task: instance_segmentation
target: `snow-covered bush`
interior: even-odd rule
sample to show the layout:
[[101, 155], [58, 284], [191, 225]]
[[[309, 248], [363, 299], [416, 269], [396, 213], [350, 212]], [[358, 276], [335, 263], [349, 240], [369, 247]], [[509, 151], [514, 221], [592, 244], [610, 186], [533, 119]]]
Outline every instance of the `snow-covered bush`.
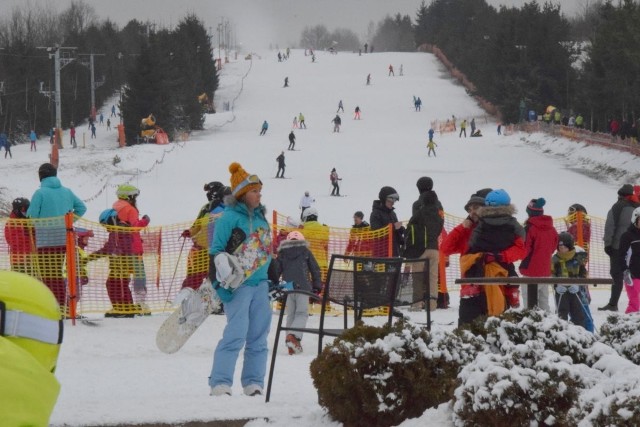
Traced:
[[636, 315], [624, 315], [614, 314], [608, 316], [606, 322], [600, 327], [600, 341], [613, 348], [621, 355], [635, 364], [640, 366], [640, 316]]
[[581, 386], [580, 375], [568, 356], [562, 356], [550, 350], [545, 350], [539, 341], [517, 345], [507, 354], [484, 353], [478, 356], [476, 360], [464, 368], [459, 376], [462, 385], [456, 389], [453, 405], [454, 420], [455, 426], [476, 426], [480, 425], [503, 426], [515, 426], [546, 425], [565, 426], [572, 425], [568, 413], [577, 403]]
[[552, 350], [560, 354], [571, 357], [573, 363], [580, 363], [593, 364], [590, 355], [593, 344], [597, 341], [593, 334], [580, 327], [576, 326], [553, 315], [549, 315], [541, 310], [509, 310], [499, 317], [489, 317], [485, 323], [486, 333], [485, 337], [488, 344], [492, 347], [492, 351], [504, 354], [510, 353], [513, 346], [531, 341], [536, 341], [542, 343], [545, 349]]
[[456, 377], [462, 366], [471, 362], [484, 345], [483, 341], [466, 332], [431, 335], [426, 329], [399, 322], [392, 327], [377, 328], [368, 326], [358, 325], [324, 349], [322, 354], [311, 363], [311, 373], [321, 404], [335, 420], [343, 423], [347, 426], [383, 426], [396, 425], [409, 418], [420, 416], [427, 408], [436, 406], [451, 399], [456, 383]]
[[597, 342], [594, 336], [584, 329], [538, 310], [510, 310], [500, 316], [487, 318], [483, 326], [472, 325], [471, 329], [484, 336], [488, 350], [466, 367], [459, 375], [460, 386], [456, 389], [453, 403], [454, 421], [458, 426], [485, 425], [575, 425], [574, 415], [580, 413], [578, 397], [583, 389], [582, 372], [598, 360], [592, 356], [592, 348]]

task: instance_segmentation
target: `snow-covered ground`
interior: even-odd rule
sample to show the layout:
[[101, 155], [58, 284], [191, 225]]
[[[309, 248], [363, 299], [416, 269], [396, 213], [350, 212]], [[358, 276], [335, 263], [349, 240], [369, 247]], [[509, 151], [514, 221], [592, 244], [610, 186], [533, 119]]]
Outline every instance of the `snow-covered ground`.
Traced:
[[[402, 197], [396, 205], [399, 218], [408, 220], [412, 203], [417, 197], [416, 180], [423, 175], [431, 176], [446, 212], [463, 217], [468, 195], [483, 187], [505, 188], [520, 209], [519, 220], [525, 220], [524, 207], [532, 197], [545, 197], [545, 212], [553, 216], [565, 215], [568, 205], [578, 202], [586, 206], [592, 216], [605, 217], [620, 185], [640, 176], [640, 160], [627, 154], [550, 137], [542, 134], [497, 136], [495, 122], [484, 114], [463, 89], [450, 81], [432, 55], [419, 53], [331, 54], [318, 52], [315, 64], [299, 50], [294, 50], [289, 61], [277, 63], [276, 52], [261, 52], [259, 57], [225, 64], [215, 97], [218, 114], [207, 116], [206, 130], [193, 133], [187, 142], [165, 146], [147, 145], [117, 149], [116, 132], [98, 124], [98, 138], [91, 140], [85, 126], [79, 126], [78, 139], [80, 146], [85, 132], [85, 148], [61, 150], [59, 178], [88, 203], [87, 217], [96, 221], [99, 212], [113, 203], [117, 184], [128, 181], [140, 188], [139, 206], [142, 214], [149, 214], [154, 225], [190, 222], [205, 201], [202, 184], [215, 180], [229, 182], [228, 165], [235, 160], [264, 180], [263, 201], [269, 209], [292, 215], [298, 214], [298, 202], [306, 189], [315, 197], [321, 223], [347, 228], [356, 209], [368, 214], [381, 186], [392, 185]], [[226, 323], [223, 316], [211, 316], [179, 353], [167, 356], [155, 349], [154, 336], [165, 315], [133, 319], [105, 319], [96, 327], [81, 325], [66, 328], [57, 374], [63, 388], [51, 421], [55, 425], [87, 425], [245, 418], [256, 418], [249, 426], [333, 426], [318, 403], [308, 369], [314, 355], [315, 337], [304, 338], [305, 354], [291, 358], [281, 346], [271, 404], [265, 404], [262, 399], [242, 396], [238, 379], [231, 398], [210, 398], [207, 383], [214, 348]], [[13, 148], [13, 159], [0, 159], [0, 203], [21, 196], [29, 197], [38, 186], [37, 167], [48, 159], [49, 141], [40, 139], [37, 153], [29, 152], [28, 145]], [[445, 120], [453, 115], [459, 119], [475, 117], [483, 138], [459, 138], [457, 134], [435, 135], [437, 157], [426, 157], [426, 135], [432, 120]], [[429, 411], [419, 419], [406, 421], [402, 426], [451, 426], [447, 407]], [[451, 309], [434, 312], [435, 328], [451, 328], [457, 319], [458, 298], [453, 294]], [[303, 112], [309, 129], [295, 131], [298, 151], [286, 151], [293, 116]], [[629, 171], [625, 177], [614, 181], [591, 173], [599, 162]], [[334, 166], [342, 178], [341, 198], [330, 197], [329, 173]], [[275, 180], [276, 157], [284, 149], [289, 179]], [[332, 121], [341, 98], [345, 108], [341, 133], [332, 133]], [[593, 292], [592, 310], [607, 301], [609, 290], [598, 286]], [[413, 95], [422, 97], [422, 112], [414, 112]], [[258, 136], [263, 119], [271, 124], [266, 136]], [[352, 120], [356, 105], [362, 109], [362, 120]], [[396, 77], [387, 77], [388, 64], [394, 64]], [[115, 154], [123, 160], [116, 167], [111, 164]], [[222, 112], [224, 102], [229, 102], [233, 111]], [[371, 86], [364, 84], [368, 73], [373, 77]], [[596, 323], [601, 325], [603, 317], [596, 311]], [[411, 314], [416, 320], [423, 321], [424, 314]], [[289, 88], [282, 88], [285, 76], [289, 78]], [[105, 122], [111, 106], [104, 106]], [[619, 306], [627, 306], [624, 294]], [[405, 75], [398, 76], [401, 64]]]

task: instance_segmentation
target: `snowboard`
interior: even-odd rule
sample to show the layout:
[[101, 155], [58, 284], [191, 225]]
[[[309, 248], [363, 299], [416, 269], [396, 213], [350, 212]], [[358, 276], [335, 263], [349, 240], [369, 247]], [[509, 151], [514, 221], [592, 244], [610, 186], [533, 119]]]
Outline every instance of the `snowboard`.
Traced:
[[161, 352], [171, 354], [180, 350], [198, 328], [207, 318], [212, 312], [221, 312], [221, 302], [215, 293], [210, 281], [206, 280], [197, 290], [186, 288], [180, 291], [186, 294], [178, 304], [176, 309], [163, 323], [158, 330], [156, 336], [156, 345]]

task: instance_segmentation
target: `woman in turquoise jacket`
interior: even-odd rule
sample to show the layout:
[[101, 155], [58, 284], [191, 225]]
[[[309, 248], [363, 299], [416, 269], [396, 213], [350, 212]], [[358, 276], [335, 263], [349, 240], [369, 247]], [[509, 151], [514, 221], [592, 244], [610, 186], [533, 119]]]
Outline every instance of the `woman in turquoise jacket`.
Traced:
[[271, 259], [271, 236], [269, 224], [265, 218], [265, 209], [261, 202], [262, 183], [256, 175], [249, 175], [239, 163], [230, 164], [232, 195], [225, 198], [226, 207], [221, 217], [217, 220], [212, 244], [209, 252], [213, 262], [209, 272], [213, 284], [224, 303], [227, 324], [215, 351], [209, 384], [213, 396], [231, 395], [235, 365], [240, 351], [244, 345], [244, 360], [241, 379], [244, 394], [254, 396], [262, 394], [268, 354], [267, 337], [269, 332], [271, 319], [267, 274]]

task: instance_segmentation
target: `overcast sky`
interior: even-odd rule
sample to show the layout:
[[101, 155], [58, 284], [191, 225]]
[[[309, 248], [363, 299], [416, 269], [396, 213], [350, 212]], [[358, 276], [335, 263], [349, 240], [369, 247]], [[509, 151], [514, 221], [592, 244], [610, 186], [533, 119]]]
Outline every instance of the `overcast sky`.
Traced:
[[[229, 22], [244, 50], [249, 50], [276, 44], [280, 47], [293, 46], [298, 44], [302, 30], [307, 26], [323, 24], [331, 31], [337, 28], [348, 28], [354, 31], [364, 42], [369, 22], [377, 23], [387, 15], [393, 15], [397, 13], [410, 16], [413, 22], [422, 0], [83, 0], [92, 6], [100, 18], [109, 18], [122, 26], [134, 18], [144, 21], [150, 20], [162, 25], [174, 26], [188, 13], [195, 13], [215, 33], [218, 25], [223, 18]], [[552, 0], [553, 3], [561, 3], [562, 10], [570, 16], [593, 0]], [[6, 16], [15, 4], [25, 4], [24, 0], [0, 0], [0, 16]], [[31, 0], [32, 4], [55, 4], [58, 10], [66, 8], [71, 0]], [[488, 3], [497, 7], [501, 4], [520, 7], [526, 0], [488, 0]]]

